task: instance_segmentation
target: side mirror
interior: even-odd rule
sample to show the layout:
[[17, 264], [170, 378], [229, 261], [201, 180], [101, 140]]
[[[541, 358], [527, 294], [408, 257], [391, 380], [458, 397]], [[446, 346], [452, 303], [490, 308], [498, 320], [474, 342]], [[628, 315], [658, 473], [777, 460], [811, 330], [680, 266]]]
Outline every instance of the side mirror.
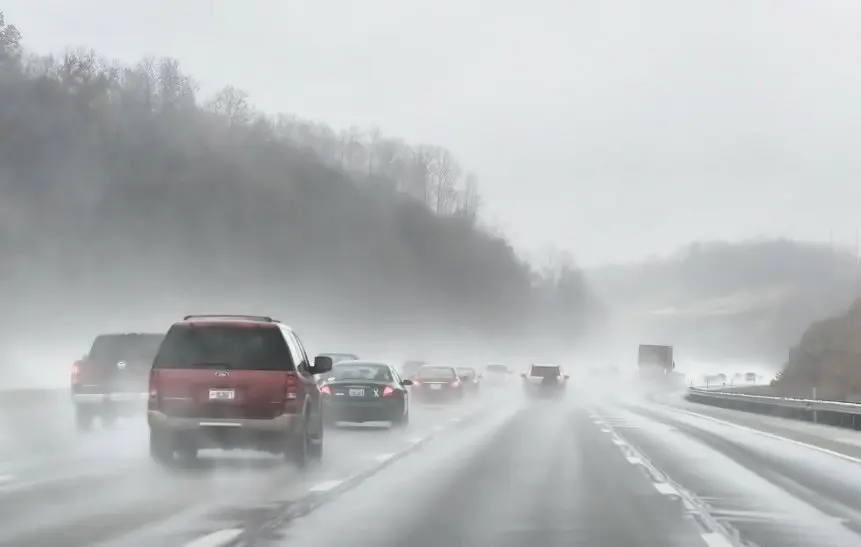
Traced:
[[526, 377], [527, 379], [527, 375], [524, 371], [524, 373], [521, 373], [520, 376], [525, 379]]
[[410, 379], [405, 379], [402, 381], [402, 385], [405, 386], [409, 386], [413, 385], [414, 382]]
[[565, 378], [566, 380], [570, 378], [570, 375], [569, 374], [565, 374], [564, 376], [564, 380]]
[[315, 357], [313, 366], [310, 372], [315, 375], [326, 373], [331, 371], [333, 364], [333, 360], [330, 356], [319, 355]]

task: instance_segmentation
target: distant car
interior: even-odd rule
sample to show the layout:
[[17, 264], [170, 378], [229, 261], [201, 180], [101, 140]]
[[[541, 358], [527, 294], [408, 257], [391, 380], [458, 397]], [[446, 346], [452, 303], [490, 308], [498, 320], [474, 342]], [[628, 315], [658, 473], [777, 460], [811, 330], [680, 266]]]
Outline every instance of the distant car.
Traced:
[[103, 427], [111, 426], [118, 417], [137, 413], [141, 416], [145, 415], [148, 392], [148, 379], [153, 360], [164, 335], [151, 333], [115, 333], [98, 335], [94, 340], [88, 354], [73, 364], [70, 377], [72, 399], [74, 403], [77, 429], [82, 432], [91, 429], [95, 419], [99, 419]]
[[717, 381], [721, 383], [726, 383], [728, 378], [727, 379], [727, 375], [723, 373], [719, 373], [716, 377]]
[[401, 371], [401, 376], [406, 379], [415, 379], [415, 375], [417, 374], [418, 370], [425, 366], [427, 366], [427, 362], [423, 361], [415, 360], [410, 361], [406, 361], [402, 366]]
[[293, 329], [270, 317], [210, 315], [194, 315], [174, 323], [163, 340], [153, 363], [150, 377], [148, 418], [151, 456], [161, 463], [171, 463], [177, 454], [189, 458], [195, 458], [201, 448], [254, 449], [282, 455], [297, 466], [304, 467], [310, 459], [321, 459], [323, 446], [323, 428], [321, 396], [313, 376], [331, 371], [332, 358], [318, 355], [312, 363], [299, 337]]
[[757, 377], [756, 373], [755, 373], [750, 372], [745, 374], [745, 381], [750, 382], [755, 382], [757, 381]]
[[465, 392], [473, 395], [479, 392], [481, 377], [475, 369], [470, 367], [458, 367], [456, 370], [462, 381], [464, 386]]
[[564, 374], [560, 366], [549, 364], [532, 364], [527, 372], [521, 374], [525, 394], [530, 397], [545, 398], [559, 398], [565, 394], [568, 375]]
[[482, 381], [489, 387], [500, 387], [508, 384], [511, 378], [513, 373], [509, 367], [503, 364], [489, 364], [485, 366]]
[[330, 425], [340, 421], [357, 423], [366, 422], [387, 421], [396, 427], [403, 427], [409, 423], [409, 404], [410, 396], [407, 386], [413, 385], [411, 380], [401, 378], [395, 369], [386, 363], [369, 361], [353, 360], [338, 362], [326, 376], [322, 388], [324, 421]]
[[457, 402], [463, 400], [465, 391], [461, 378], [454, 367], [444, 366], [423, 366], [418, 371], [413, 379], [413, 394], [416, 401], [429, 403], [442, 402]]

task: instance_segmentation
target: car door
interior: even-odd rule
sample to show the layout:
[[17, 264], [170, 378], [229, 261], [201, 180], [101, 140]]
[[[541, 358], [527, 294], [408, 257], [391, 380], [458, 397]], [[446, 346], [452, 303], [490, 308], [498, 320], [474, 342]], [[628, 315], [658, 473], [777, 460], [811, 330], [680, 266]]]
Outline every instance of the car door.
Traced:
[[311, 402], [310, 408], [314, 418], [310, 423], [315, 424], [322, 421], [316, 419], [321, 415], [321, 397], [318, 384], [315, 378], [311, 372], [310, 360], [306, 351], [299, 337], [296, 333], [291, 331], [290, 334], [292, 339], [291, 344], [296, 348], [301, 364], [297, 366], [298, 374], [306, 387], [309, 398]]
[[405, 406], [409, 406], [409, 401], [410, 391], [407, 386], [404, 386], [403, 379], [400, 375], [395, 368], [390, 366], [390, 372], [396, 383], [403, 389], [404, 393], [403, 397], [404, 397]]

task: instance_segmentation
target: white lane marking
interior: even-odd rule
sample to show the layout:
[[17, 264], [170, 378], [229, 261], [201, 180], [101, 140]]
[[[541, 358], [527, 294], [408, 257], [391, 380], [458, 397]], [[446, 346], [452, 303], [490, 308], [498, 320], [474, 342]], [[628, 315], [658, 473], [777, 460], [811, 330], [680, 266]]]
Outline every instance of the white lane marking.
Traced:
[[701, 535], [702, 538], [709, 547], [733, 547], [732, 543], [724, 536], [720, 534], [714, 533], [706, 533]]
[[375, 460], [382, 463], [387, 461], [393, 458], [396, 454], [382, 454], [375, 456]]
[[643, 463], [641, 459], [635, 456], [627, 456], [626, 458], [629, 463], [633, 464], [638, 465]]
[[611, 431], [610, 429], [605, 427], [600, 430], [605, 433], [611, 433]]
[[415, 437], [416, 438], [412, 438], [407, 441], [408, 443], [413, 445], [421, 443], [424, 439], [423, 438]]
[[191, 542], [187, 543], [184, 547], [220, 547], [232, 541], [242, 534], [243, 530], [241, 529], [224, 529], [199, 538]]
[[309, 492], [326, 492], [335, 488], [344, 482], [343, 480], [329, 480], [318, 484], [309, 489]]
[[741, 425], [709, 416], [672, 407], [667, 407], [673, 409], [674, 412], [678, 412], [735, 428], [741, 430], [757, 434], [772, 439], [786, 442], [795, 445], [840, 458], [854, 463], [861, 464], [861, 459], [829, 449], [800, 441], [760, 430]]
[[671, 485], [667, 483], [661, 482], [653, 483], [654, 487], [661, 493], [667, 495], [679, 495], [679, 492]]
[[453, 423], [461, 422], [463, 418], [459, 417], [455, 417], [450, 420]]
[[613, 443], [618, 446], [625, 446], [626, 444], [624, 441], [618, 438], [614, 437], [612, 440]]

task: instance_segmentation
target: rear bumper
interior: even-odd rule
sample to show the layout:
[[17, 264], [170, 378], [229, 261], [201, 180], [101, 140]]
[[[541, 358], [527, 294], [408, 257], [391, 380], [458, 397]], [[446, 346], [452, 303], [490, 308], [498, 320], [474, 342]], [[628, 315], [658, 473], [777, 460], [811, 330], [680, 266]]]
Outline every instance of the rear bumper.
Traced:
[[240, 430], [248, 432], [270, 433], [277, 434], [292, 433], [300, 429], [303, 418], [301, 414], [283, 414], [271, 419], [236, 419], [206, 418], [190, 418], [169, 416], [160, 411], [148, 410], [147, 415], [149, 425], [151, 429], [180, 433], [209, 432], [215, 430]]
[[400, 399], [390, 399], [370, 402], [343, 402], [324, 399], [323, 410], [325, 419], [329, 421], [364, 422], [375, 421], [388, 421], [398, 416], [404, 412], [404, 401]]
[[145, 411], [148, 398], [148, 393], [76, 393], [72, 392], [71, 397], [74, 404], [81, 407], [104, 407], [102, 406], [139, 408], [141, 411]]

